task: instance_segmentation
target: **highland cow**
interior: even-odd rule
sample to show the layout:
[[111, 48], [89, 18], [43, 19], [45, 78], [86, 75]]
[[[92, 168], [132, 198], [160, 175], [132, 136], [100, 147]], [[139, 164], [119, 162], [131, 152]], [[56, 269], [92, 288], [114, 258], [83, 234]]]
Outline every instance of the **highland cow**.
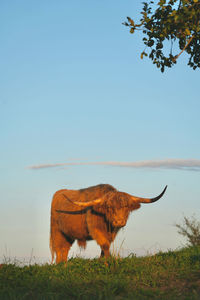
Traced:
[[70, 190], [64, 189], [56, 192], [53, 197], [51, 210], [50, 246], [52, 257], [52, 263], [54, 260], [54, 256], [56, 253], [56, 263], [65, 262], [67, 261], [68, 253], [75, 240], [77, 240], [79, 246], [85, 248], [88, 240], [95, 240], [101, 249], [101, 257], [108, 257], [110, 254], [109, 249], [117, 234], [121, 228], [125, 226], [131, 211], [138, 209], [141, 205], [141, 203], [151, 203], [160, 199], [166, 191], [167, 185], [160, 195], [154, 198], [144, 198], [133, 196], [124, 192], [120, 192], [110, 185], [106, 184], [100, 184], [100, 185], [78, 190]]

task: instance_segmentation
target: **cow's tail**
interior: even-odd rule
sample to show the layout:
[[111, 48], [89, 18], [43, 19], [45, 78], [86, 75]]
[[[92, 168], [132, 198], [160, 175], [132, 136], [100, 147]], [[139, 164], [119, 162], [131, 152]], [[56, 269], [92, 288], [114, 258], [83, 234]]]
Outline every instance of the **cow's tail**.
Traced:
[[53, 248], [52, 239], [52, 235], [50, 231], [50, 244], [49, 244], [52, 258], [51, 263], [55, 262], [54, 261], [54, 258], [55, 252]]
[[55, 251], [53, 243], [55, 236], [54, 232], [55, 230], [55, 222], [54, 217], [51, 211], [51, 218], [50, 233], [50, 238], [49, 245], [51, 253], [52, 259], [51, 263], [55, 262], [54, 261]]

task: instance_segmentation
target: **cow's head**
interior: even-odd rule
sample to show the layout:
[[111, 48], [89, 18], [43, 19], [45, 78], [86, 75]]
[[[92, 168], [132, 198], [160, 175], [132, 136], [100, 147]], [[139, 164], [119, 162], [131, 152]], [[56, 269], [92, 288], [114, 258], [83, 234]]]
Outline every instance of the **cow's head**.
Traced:
[[114, 192], [110, 192], [106, 194], [102, 197], [102, 201], [98, 204], [94, 206], [93, 205], [93, 210], [104, 215], [105, 215], [106, 220], [114, 227], [120, 228], [125, 226], [131, 211], [139, 208], [140, 207], [140, 203], [136, 202], [133, 201], [131, 196], [129, 194], [121, 192], [116, 191]]
[[[115, 191], [110, 191], [100, 198], [87, 202], [83, 202], [73, 201], [73, 204], [83, 208], [91, 207], [96, 212], [101, 214], [105, 216], [106, 220], [114, 227], [120, 228], [125, 226], [129, 216], [130, 212], [137, 209], [141, 206], [141, 203], [150, 203], [154, 202], [158, 200], [162, 197], [166, 190], [167, 185], [159, 196], [152, 198], [143, 198], [130, 195], [126, 193]], [[68, 200], [72, 202], [69, 198]]]

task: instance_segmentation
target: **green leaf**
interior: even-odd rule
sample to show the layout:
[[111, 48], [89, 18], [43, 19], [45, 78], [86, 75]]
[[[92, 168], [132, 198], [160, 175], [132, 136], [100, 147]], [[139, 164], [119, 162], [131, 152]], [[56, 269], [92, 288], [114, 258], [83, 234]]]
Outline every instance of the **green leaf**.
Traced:
[[129, 17], [127, 17], [128, 20], [131, 26], [134, 26], [135, 25], [133, 20]]
[[190, 34], [191, 36], [191, 33], [189, 29], [187, 27], [185, 30], [185, 34], [189, 36]]

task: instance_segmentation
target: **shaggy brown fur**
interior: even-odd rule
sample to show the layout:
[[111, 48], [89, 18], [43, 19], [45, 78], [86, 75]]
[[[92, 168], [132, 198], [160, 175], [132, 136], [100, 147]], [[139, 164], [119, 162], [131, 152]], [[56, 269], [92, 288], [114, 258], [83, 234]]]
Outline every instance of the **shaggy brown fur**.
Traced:
[[[132, 196], [126, 193], [120, 192], [110, 185], [106, 184], [103, 184], [80, 190], [60, 190], [55, 193], [52, 201], [51, 212], [50, 248], [52, 255], [52, 263], [54, 260], [54, 256], [56, 253], [56, 263], [66, 262], [67, 260], [69, 250], [75, 240], [77, 240], [80, 247], [85, 248], [87, 240], [96, 240], [97, 244], [101, 247], [101, 256], [108, 257], [110, 245], [114, 240], [119, 230], [126, 225], [130, 212], [139, 208], [141, 204], [137, 201], [133, 201]], [[73, 201], [86, 202], [100, 198], [101, 198], [102, 202], [96, 205], [84, 208], [73, 203]]]

